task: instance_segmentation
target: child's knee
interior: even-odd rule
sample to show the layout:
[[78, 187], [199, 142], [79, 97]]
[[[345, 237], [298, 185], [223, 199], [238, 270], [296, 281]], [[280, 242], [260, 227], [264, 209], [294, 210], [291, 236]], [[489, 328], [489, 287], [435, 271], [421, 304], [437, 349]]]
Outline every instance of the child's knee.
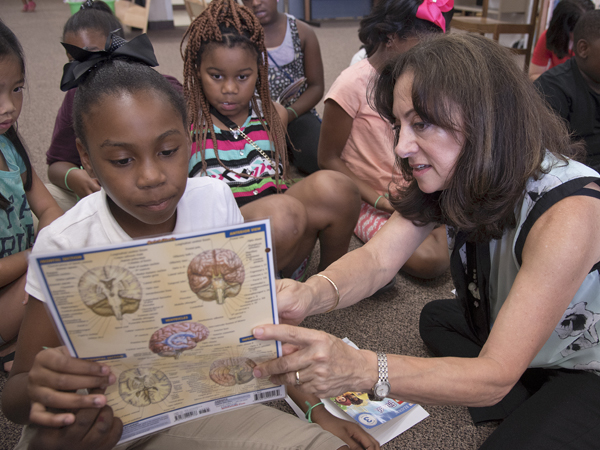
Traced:
[[415, 251], [403, 269], [403, 270], [412, 275], [421, 278], [428, 279], [435, 278], [445, 273], [449, 266], [449, 258], [447, 249], [441, 246], [437, 242], [433, 242], [432, 238], [430, 235], [427, 240]]
[[311, 175], [311, 188], [327, 206], [338, 213], [341, 211], [346, 211], [358, 215], [360, 208], [361, 201], [360, 192], [356, 184], [346, 175], [336, 171], [326, 170], [322, 170]]
[[421, 255], [421, 259], [422, 273], [421, 277], [426, 279], [435, 278], [445, 273], [449, 266], [448, 258], [435, 252], [430, 250], [431, 251], [425, 252]]
[[354, 182], [347, 176], [341, 172], [330, 170], [322, 170], [310, 176], [313, 178], [314, 187], [321, 192], [331, 192], [352, 197], [360, 195], [358, 188]]
[[287, 197], [285, 202], [281, 202], [280, 207], [273, 211], [271, 217], [272, 223], [272, 227], [275, 233], [287, 239], [300, 239], [306, 231], [308, 224], [308, 217], [306, 209], [300, 201], [292, 197]]
[[301, 201], [291, 196], [278, 194], [280, 195], [273, 195], [247, 205], [242, 208], [242, 214], [246, 220], [255, 220], [263, 218], [270, 218], [274, 240], [279, 243], [284, 242], [295, 241], [301, 238], [307, 227], [308, 219], [306, 209]]

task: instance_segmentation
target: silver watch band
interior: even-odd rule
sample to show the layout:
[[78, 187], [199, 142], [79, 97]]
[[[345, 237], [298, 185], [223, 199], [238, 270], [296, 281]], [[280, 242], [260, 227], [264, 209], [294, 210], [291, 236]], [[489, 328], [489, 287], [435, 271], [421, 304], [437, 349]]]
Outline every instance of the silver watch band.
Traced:
[[377, 357], [379, 377], [378, 381], [381, 382], [388, 382], [388, 369], [387, 356], [385, 353], [381, 352], [377, 352]]

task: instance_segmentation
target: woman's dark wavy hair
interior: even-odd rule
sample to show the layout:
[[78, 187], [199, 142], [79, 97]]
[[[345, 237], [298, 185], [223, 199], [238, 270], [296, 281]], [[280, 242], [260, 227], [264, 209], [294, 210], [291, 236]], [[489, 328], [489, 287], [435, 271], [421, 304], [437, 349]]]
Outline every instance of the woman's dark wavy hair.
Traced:
[[118, 19], [112, 13], [112, 11], [106, 3], [98, 0], [93, 2], [91, 7], [88, 6], [80, 10], [69, 18], [65, 24], [63, 30], [63, 41], [67, 33], [71, 33], [76, 34], [83, 30], [98, 30], [107, 37], [112, 32], [122, 38], [124, 38], [124, 34], [122, 25]]
[[[380, 0], [372, 9], [369, 15], [365, 16], [360, 22], [359, 37], [367, 52], [367, 56], [371, 56], [380, 44], [387, 42], [389, 35], [395, 34], [400, 39], [416, 36], [442, 32], [439, 26], [431, 22], [417, 18], [416, 17], [417, 10], [424, 0]], [[449, 25], [453, 14], [453, 10], [443, 13], [446, 21], [446, 29], [449, 30]]]
[[99, 103], [105, 98], [111, 96], [120, 96], [142, 92], [147, 96], [155, 93], [164, 97], [172, 106], [175, 111], [181, 116], [184, 128], [188, 130], [187, 106], [182, 95], [174, 89], [164, 76], [145, 64], [121, 60], [112, 60], [104, 63], [91, 71], [84, 81], [79, 84], [73, 101], [73, 124], [76, 136], [80, 139], [84, 147], [88, 148], [86, 137], [86, 127], [94, 125], [85, 120], [93, 106]]
[[[23, 77], [25, 77], [25, 66], [23, 49], [15, 34], [0, 20], [0, 64], [7, 58], [12, 57], [17, 59], [22, 71]], [[24, 184], [25, 191], [30, 191], [32, 184], [32, 168], [30, 160], [26, 150], [21, 140], [16, 127], [12, 125], [4, 134], [14, 146], [18, 154], [23, 160], [26, 170], [26, 180]], [[0, 208], [6, 210], [10, 205], [10, 201], [0, 193]]]
[[582, 149], [577, 145], [572, 145], [565, 125], [548, 107], [522, 70], [516, 65], [510, 52], [490, 39], [474, 34], [453, 34], [425, 40], [387, 65], [373, 87], [373, 105], [384, 119], [394, 123], [393, 103], [395, 82], [404, 74], [413, 74], [412, 99], [414, 108], [421, 120], [452, 132], [458, 138], [458, 132], [464, 136], [464, 143], [445, 190], [431, 194], [423, 193], [419, 188], [407, 159], [396, 158], [396, 163], [408, 185], [394, 180], [390, 186], [391, 202], [396, 210], [417, 225], [432, 223], [442, 223], [467, 232], [470, 241], [481, 242], [500, 238], [505, 230], [516, 226], [515, 209], [522, 200], [527, 180], [531, 177], [538, 177], [543, 173], [542, 164], [547, 150], [562, 160], [575, 156]]
[[591, 0], [561, 0], [555, 8], [546, 34], [546, 45], [547, 49], [553, 52], [559, 58], [563, 58], [569, 54], [570, 33], [574, 30], [576, 24], [582, 15], [588, 11], [594, 10], [595, 6]]

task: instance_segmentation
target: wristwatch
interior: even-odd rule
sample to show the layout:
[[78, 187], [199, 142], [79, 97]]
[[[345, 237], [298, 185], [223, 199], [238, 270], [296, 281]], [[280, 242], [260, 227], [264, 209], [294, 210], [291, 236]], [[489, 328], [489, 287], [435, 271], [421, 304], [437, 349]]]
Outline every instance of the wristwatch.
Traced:
[[377, 352], [377, 356], [379, 377], [372, 389], [373, 393], [369, 393], [368, 396], [371, 401], [381, 401], [389, 395], [391, 388], [390, 384], [388, 380], [388, 369], [387, 358], [386, 354], [381, 352]]

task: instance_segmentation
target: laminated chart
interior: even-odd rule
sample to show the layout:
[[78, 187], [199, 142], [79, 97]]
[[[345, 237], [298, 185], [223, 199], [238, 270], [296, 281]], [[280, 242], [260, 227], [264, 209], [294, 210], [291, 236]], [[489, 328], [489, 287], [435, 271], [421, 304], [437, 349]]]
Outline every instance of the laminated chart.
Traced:
[[264, 220], [199, 234], [177, 235], [128, 242], [118, 245], [35, 256], [35, 270], [45, 290], [47, 304], [63, 341], [73, 356], [105, 363], [110, 366], [118, 381], [106, 390], [108, 403], [125, 425], [121, 443], [187, 420], [258, 402], [285, 397], [284, 387], [271, 384], [267, 379], [254, 379], [253, 370], [256, 365], [281, 355], [280, 342], [254, 340], [252, 329], [259, 325], [277, 322], [272, 244], [269, 220]]

